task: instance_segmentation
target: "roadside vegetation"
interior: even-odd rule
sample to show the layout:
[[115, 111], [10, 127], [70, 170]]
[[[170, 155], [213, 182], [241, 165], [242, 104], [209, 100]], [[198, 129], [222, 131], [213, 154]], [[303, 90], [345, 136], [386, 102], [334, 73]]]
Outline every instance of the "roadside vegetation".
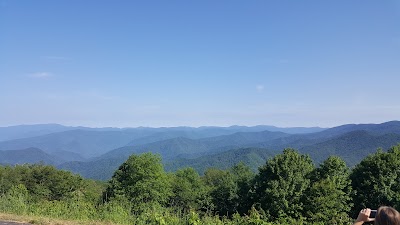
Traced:
[[382, 205], [389, 205], [400, 209], [400, 144], [385, 152], [380, 150], [364, 159], [351, 170], [340, 157], [334, 156], [328, 157], [320, 166], [315, 166], [309, 156], [300, 154], [296, 150], [288, 149], [270, 159], [255, 173], [246, 164], [240, 163], [227, 170], [208, 168], [201, 177], [193, 168], [185, 168], [172, 173], [165, 173], [160, 156], [150, 153], [130, 156], [114, 173], [112, 179], [107, 182], [100, 182], [86, 179], [66, 171], [58, 170], [51, 166], [38, 164], [30, 165], [0, 166], [0, 219], [13, 215], [19, 215], [20, 220], [37, 224], [152, 224], [201, 225], [205, 224], [228, 225], [254, 225], [291, 224], [295, 225], [348, 224], [361, 208], [367, 207], [376, 208]]

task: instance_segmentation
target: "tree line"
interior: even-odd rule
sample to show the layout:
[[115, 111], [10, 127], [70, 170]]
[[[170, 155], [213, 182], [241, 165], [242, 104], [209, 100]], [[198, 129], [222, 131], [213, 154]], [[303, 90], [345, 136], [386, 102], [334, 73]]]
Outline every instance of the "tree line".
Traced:
[[227, 170], [208, 168], [203, 175], [199, 175], [193, 168], [184, 168], [172, 173], [165, 172], [159, 155], [148, 153], [130, 156], [114, 173], [113, 177], [106, 183], [91, 181], [66, 171], [62, 171], [46, 165], [32, 165], [0, 166], [0, 210], [18, 213], [36, 213], [44, 215], [108, 221], [120, 223], [149, 224], [349, 224], [361, 208], [377, 208], [383, 204], [400, 209], [400, 144], [385, 152], [381, 149], [365, 158], [353, 168], [349, 168], [339, 156], [330, 156], [318, 166], [314, 165], [310, 157], [302, 154], [293, 149], [286, 149], [281, 153], [269, 159], [255, 172], [242, 162]]

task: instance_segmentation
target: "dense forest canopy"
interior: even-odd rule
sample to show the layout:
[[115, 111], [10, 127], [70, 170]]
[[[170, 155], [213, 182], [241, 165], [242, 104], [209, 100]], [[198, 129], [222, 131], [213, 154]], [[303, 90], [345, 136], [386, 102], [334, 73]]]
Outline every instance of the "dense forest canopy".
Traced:
[[159, 155], [148, 153], [131, 155], [114, 173], [113, 177], [107, 182], [96, 182], [50, 166], [41, 164], [8, 166], [0, 166], [0, 211], [24, 214], [36, 214], [54, 217], [109, 221], [121, 223], [150, 224], [348, 224], [361, 208], [367, 207], [374, 208], [384, 205], [400, 208], [400, 145], [396, 145], [385, 151], [380, 149], [365, 158], [351, 170], [339, 156], [330, 156], [317, 167], [308, 155], [301, 154], [293, 149], [286, 149], [281, 153], [269, 159], [254, 173], [245, 163], [240, 163], [229, 169], [223, 170], [209, 167], [201, 177], [193, 168], [185, 168], [172, 173], [165, 172]]

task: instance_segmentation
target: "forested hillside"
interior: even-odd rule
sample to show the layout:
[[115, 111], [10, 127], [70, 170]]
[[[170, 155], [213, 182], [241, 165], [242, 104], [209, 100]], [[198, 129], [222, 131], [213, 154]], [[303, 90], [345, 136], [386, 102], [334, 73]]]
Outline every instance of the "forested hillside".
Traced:
[[353, 166], [358, 163], [361, 159], [365, 157], [369, 154], [375, 152], [378, 148], [387, 149], [391, 146], [395, 144], [400, 143], [400, 134], [394, 133], [387, 133], [383, 134], [377, 133], [370, 133], [364, 130], [356, 130], [339, 136], [319, 143], [304, 147], [300, 148], [300, 152], [308, 154], [317, 162], [320, 162], [329, 156], [332, 155], [340, 156], [349, 166]]
[[[349, 224], [361, 208], [378, 208], [381, 204], [400, 208], [400, 170], [400, 144], [392, 147], [386, 152], [380, 150], [364, 158], [351, 170], [340, 157], [332, 156], [325, 159], [317, 166], [310, 157], [292, 149], [286, 149], [282, 152], [270, 157], [255, 171], [243, 163], [236, 163], [231, 167], [225, 169], [205, 168], [204, 175], [200, 175], [191, 167], [182, 168], [173, 173], [168, 173], [164, 170], [161, 157], [151, 153], [133, 154], [114, 171], [112, 178], [105, 183], [90, 181], [66, 171], [58, 170], [51, 166], [40, 164], [32, 165], [0, 166], [0, 211], [25, 215], [33, 215], [79, 221], [83, 224], [89, 221], [99, 221], [122, 224], [191, 224], [204, 225], [208, 224], [249, 225], [257, 224], [266, 225], [290, 225]], [[249, 160], [254, 152], [266, 152], [262, 149], [241, 149], [237, 154], [245, 153]]]
[[165, 161], [165, 167], [166, 171], [176, 171], [180, 168], [190, 167], [195, 169], [199, 173], [203, 175], [207, 168], [227, 169], [241, 162], [248, 166], [252, 171], [256, 171], [258, 167], [264, 163], [267, 159], [272, 157], [279, 152], [267, 149], [261, 148], [240, 148], [216, 154], [203, 156], [197, 158], [191, 159], [178, 159], [171, 161]]
[[19, 164], [29, 163], [31, 164], [36, 163], [40, 163], [41, 162], [46, 164], [55, 165], [57, 160], [56, 157], [54, 157], [37, 148], [28, 148], [28, 149], [0, 151], [0, 164], [12, 165]]
[[[0, 127], [0, 150], [15, 150], [24, 149], [32, 147], [41, 149], [49, 153], [59, 152], [63, 151], [66, 153], [73, 153], [87, 158], [99, 156], [111, 150], [126, 146], [139, 146], [175, 138], [180, 138], [199, 139], [233, 134], [239, 132], [258, 132], [272, 130], [279, 130], [283, 132], [294, 133], [292, 132], [307, 133], [325, 130], [321, 128], [279, 128], [271, 126], [260, 126], [248, 127], [242, 126], [220, 127], [201, 127], [197, 128], [189, 127], [173, 127], [149, 128], [145, 127], [133, 128], [100, 128], [78, 127], [70, 127], [54, 124], [44, 124], [42, 125], [26, 125], [7, 127]], [[79, 158], [74, 159], [79, 161]]]
[[331, 155], [341, 156], [348, 166], [353, 167], [369, 154], [374, 153], [378, 148], [387, 149], [391, 146], [400, 143], [400, 123], [395, 121], [381, 124], [347, 125], [328, 129], [317, 133], [299, 134], [290, 134], [279, 132], [264, 131], [258, 132], [240, 132], [228, 135], [197, 139], [193, 139], [180, 137], [164, 140], [142, 145], [128, 146], [113, 150], [93, 160], [86, 162], [68, 162], [58, 166], [58, 168], [66, 169], [90, 178], [106, 180], [110, 178], [113, 171], [131, 154], [150, 152], [160, 154], [162, 158], [167, 171], [175, 171], [186, 166], [194, 167], [201, 175], [208, 166], [223, 169], [228, 168], [242, 160], [253, 169], [257, 168], [266, 159], [280, 153], [282, 149], [290, 147], [298, 149], [303, 154], [307, 154], [318, 164]]
[[[187, 166], [191, 167], [201, 174], [209, 167], [224, 169], [231, 167], [236, 163], [243, 161], [254, 170], [261, 165], [267, 159], [281, 153], [282, 149], [289, 148], [298, 149], [300, 153], [309, 155], [317, 165], [331, 155], [340, 156], [349, 167], [353, 167], [369, 154], [374, 152], [379, 148], [386, 149], [400, 142], [400, 121], [391, 121], [380, 124], [349, 124], [327, 129], [317, 128], [280, 128], [269, 126], [262, 126], [246, 127], [242, 126], [222, 127], [204, 127], [194, 128], [190, 127], [152, 128], [102, 128], [68, 127], [50, 125], [27, 127], [26, 132], [22, 129], [26, 126], [9, 128], [12, 135], [22, 136], [28, 133], [32, 136], [32, 131], [37, 130], [38, 136], [0, 142], [0, 149], [1, 153], [0, 164], [7, 165], [41, 162], [77, 173], [87, 178], [106, 180], [110, 178], [115, 170], [132, 154], [150, 152], [161, 155], [166, 170], [172, 172]], [[52, 130], [57, 132], [43, 135], [39, 134]], [[2, 129], [3, 135], [7, 129]], [[20, 154], [23, 150], [27, 154]]]

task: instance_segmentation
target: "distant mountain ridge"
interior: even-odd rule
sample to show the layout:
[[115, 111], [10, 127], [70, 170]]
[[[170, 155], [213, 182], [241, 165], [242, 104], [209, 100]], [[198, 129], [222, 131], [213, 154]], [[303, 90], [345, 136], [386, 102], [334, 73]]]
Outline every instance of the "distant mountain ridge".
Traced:
[[222, 152], [210, 155], [201, 156], [197, 158], [191, 159], [178, 158], [178, 159], [172, 161], [168, 161], [164, 162], [166, 171], [175, 171], [180, 168], [191, 167], [198, 171], [201, 174], [203, 174], [207, 168], [211, 168], [228, 169], [240, 162], [243, 162], [255, 171], [260, 165], [264, 164], [267, 159], [271, 157], [280, 152], [268, 149], [260, 148], [237, 148], [239, 149], [234, 149], [224, 152]]
[[35, 148], [28, 148], [26, 149], [14, 150], [10, 150], [0, 151], [0, 164], [5, 165], [25, 164], [26, 163], [32, 164], [37, 163], [42, 163], [46, 164], [55, 165], [57, 160], [55, 157], [50, 155], [46, 153], [42, 150]]
[[327, 137], [332, 137], [345, 133], [353, 131], [362, 130], [375, 134], [379, 134], [392, 133], [400, 134], [400, 121], [390, 121], [385, 123], [377, 124], [348, 124], [339, 126], [324, 130], [320, 132], [308, 134], [307, 136], [314, 138]]
[[[90, 170], [95, 164], [104, 164], [114, 169], [132, 154], [139, 154], [143, 152], [150, 151], [161, 155], [167, 169], [172, 170], [187, 166], [203, 171], [206, 165], [215, 166], [222, 168], [228, 167], [242, 160], [246, 161], [247, 154], [241, 151], [252, 149], [251, 154], [253, 165], [257, 162], [265, 162], [266, 155], [272, 156], [289, 147], [298, 149], [301, 153], [310, 155], [313, 159], [315, 163], [319, 163], [332, 154], [342, 156], [349, 166], [352, 166], [359, 162], [365, 156], [375, 151], [379, 147], [386, 149], [400, 141], [400, 135], [392, 132], [397, 132], [396, 126], [400, 127], [400, 123], [394, 123], [390, 122], [379, 125], [365, 126], [354, 125], [336, 128], [331, 128], [333, 131], [325, 130], [320, 132], [308, 134], [295, 134], [291, 135], [286, 133], [265, 131], [259, 132], [240, 132], [229, 135], [223, 135], [215, 137], [192, 140], [188, 138], [175, 138], [138, 146], [129, 146], [113, 150], [90, 162], [78, 164], [81, 170], [75, 170], [70, 163], [65, 163], [59, 167], [72, 170], [79, 173]], [[358, 130], [359, 127], [370, 131]], [[98, 174], [96, 176], [104, 179], [105, 178]], [[233, 155], [237, 156], [238, 158], [231, 157]], [[109, 170], [108, 175], [112, 174]]]
[[136, 154], [150, 151], [161, 155], [163, 159], [168, 160], [177, 157], [190, 157], [214, 153], [247, 146], [252, 146], [261, 141], [266, 141], [276, 139], [276, 138], [289, 136], [289, 134], [280, 132], [262, 131], [260, 132], [240, 132], [228, 135], [198, 139], [192, 139], [179, 137], [138, 146], [127, 146], [113, 150], [101, 156], [102, 159], [111, 158], [122, 155], [126, 157], [132, 154], [136, 153]]
[[19, 149], [33, 147], [39, 148], [49, 153], [61, 151], [72, 152], [80, 155], [84, 157], [92, 157], [127, 144], [132, 139], [132, 135], [123, 131], [100, 131], [78, 130], [69, 130], [66, 131], [48, 134], [42, 136], [6, 141], [0, 142], [0, 150]]
[[[0, 150], [19, 150], [34, 147], [41, 150], [50, 157], [52, 163], [63, 169], [69, 170], [89, 178], [108, 180], [117, 167], [132, 154], [139, 154], [145, 152], [153, 152], [161, 155], [166, 169], [172, 171], [182, 167], [190, 166], [201, 172], [208, 167], [228, 168], [242, 160], [254, 169], [263, 164], [267, 158], [271, 157], [280, 152], [285, 148], [294, 148], [305, 154], [309, 154], [316, 164], [320, 163], [330, 155], [337, 155], [343, 158], [349, 166], [355, 165], [365, 156], [376, 151], [380, 146], [385, 150], [400, 142], [400, 121], [390, 121], [382, 124], [349, 124], [327, 129], [319, 128], [279, 128], [268, 126], [262, 126], [246, 127], [242, 126], [220, 127], [203, 127], [193, 128], [189, 127], [135, 128], [89, 128], [75, 129], [27, 138], [17, 139], [0, 142]], [[13, 157], [11, 151], [7, 151], [7, 158]]]
[[36, 125], [21, 125], [5, 127], [0, 127], [0, 141], [4, 141], [16, 139], [26, 138], [44, 135], [59, 132], [70, 130], [75, 128], [60, 125], [58, 124], [40, 124]]
[[20, 138], [4, 141], [0, 141], [0, 150], [15, 150], [33, 147], [41, 149], [49, 153], [62, 151], [74, 153], [86, 158], [99, 156], [111, 150], [126, 146], [142, 145], [165, 140], [182, 137], [192, 139], [197, 139], [232, 134], [238, 132], [244, 132], [263, 131], [268, 128], [273, 129], [286, 129], [293, 132], [293, 129], [303, 132], [319, 130], [323, 130], [323, 128], [278, 128], [271, 126], [262, 126], [248, 127], [242, 126], [220, 127], [201, 127], [197, 128], [187, 127], [177, 127], [147, 128], [143, 127], [135, 128], [99, 128], [77, 127], [68, 127], [56, 124], [46, 124], [42, 125], [26, 125], [7, 127], [0, 127], [0, 140], [12, 137], [18, 137]]
[[356, 130], [341, 135], [331, 139], [319, 143], [304, 147], [298, 150], [303, 153], [308, 154], [317, 162], [321, 162], [328, 157], [332, 155], [340, 156], [349, 166], [353, 166], [363, 158], [370, 154], [374, 152], [379, 148], [386, 150], [392, 146], [400, 143], [400, 134], [394, 133], [379, 134], [377, 133], [371, 133], [371, 131], [360, 130]]

